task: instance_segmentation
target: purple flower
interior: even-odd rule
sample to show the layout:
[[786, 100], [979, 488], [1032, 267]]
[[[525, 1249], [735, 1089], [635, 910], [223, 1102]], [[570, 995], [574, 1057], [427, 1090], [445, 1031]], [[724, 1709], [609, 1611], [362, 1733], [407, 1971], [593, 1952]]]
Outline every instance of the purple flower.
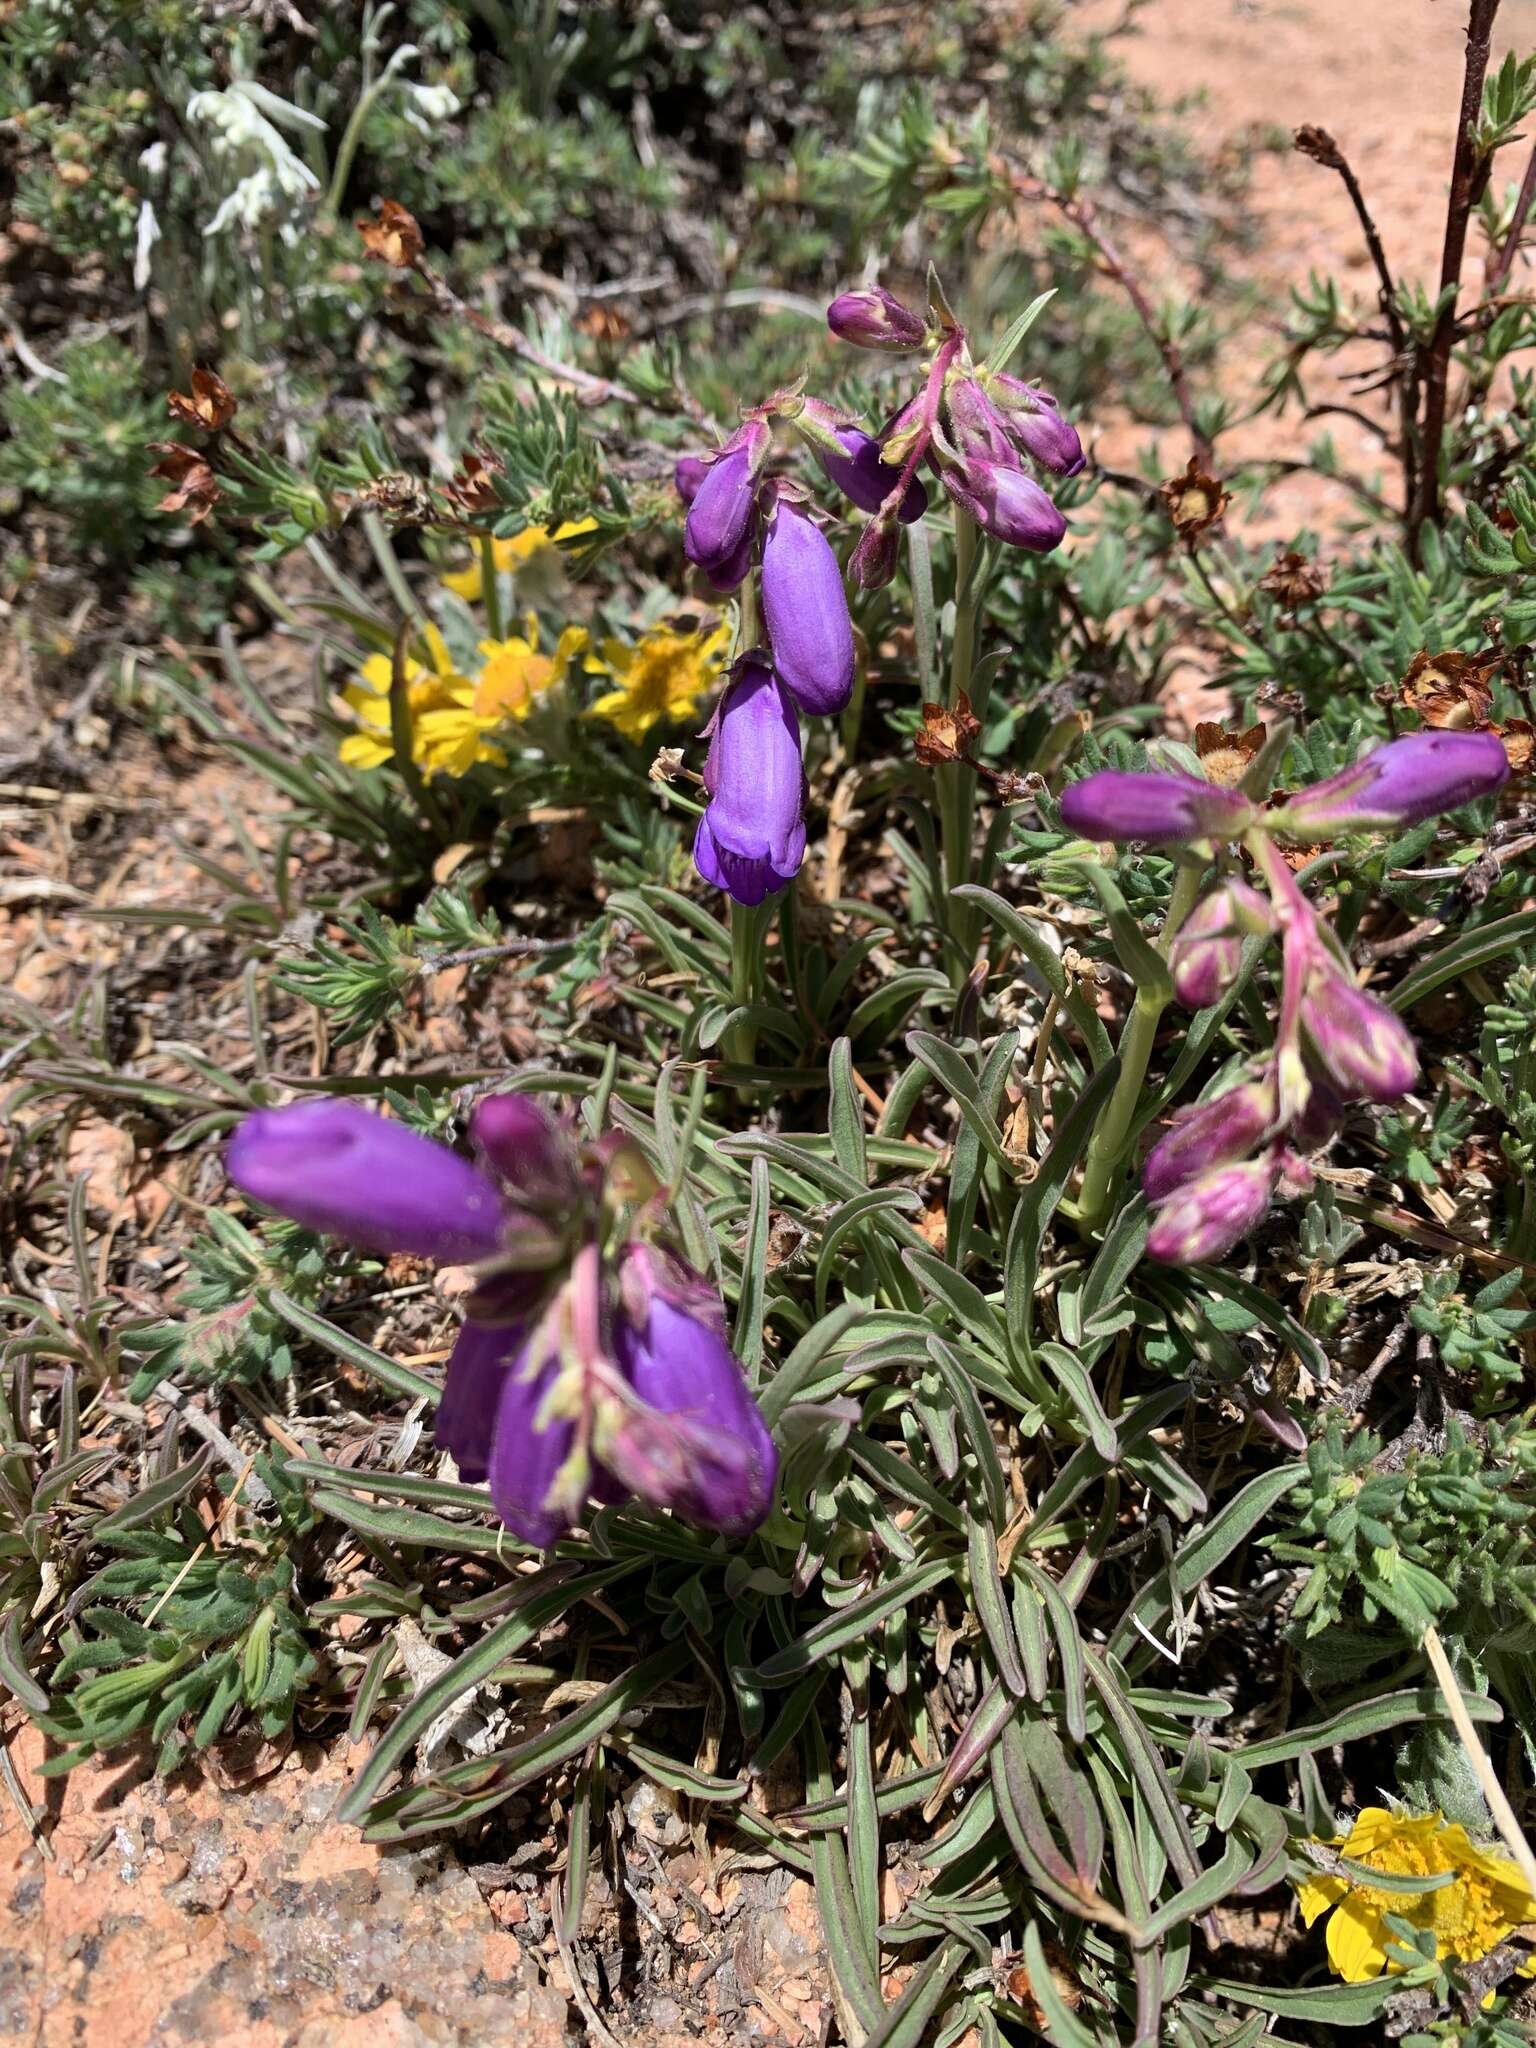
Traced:
[[685, 554], [721, 588], [735, 587], [724, 579], [733, 575], [738, 583], [744, 568], [737, 573], [744, 545], [749, 549], [755, 528], [757, 482], [771, 444], [771, 430], [762, 420], [749, 420], [713, 459], [694, 492], [684, 527]]
[[835, 336], [856, 346], [883, 351], [908, 351], [921, 347], [927, 332], [922, 318], [880, 286], [842, 293], [827, 307], [827, 324]]
[[1397, 1099], [1412, 1089], [1420, 1068], [1414, 1038], [1397, 1014], [1356, 986], [1340, 971], [1326, 968], [1312, 979], [1301, 1006], [1301, 1020], [1314, 1054], [1330, 1082], [1344, 1098], [1385, 1102]]
[[802, 505], [778, 492], [768, 517], [762, 555], [761, 580], [762, 603], [776, 672], [801, 709], [814, 716], [841, 713], [852, 695], [855, 667], [854, 640], [842, 572], [829, 542]]
[[1102, 770], [1066, 787], [1059, 803], [1064, 824], [1076, 836], [1097, 841], [1173, 843], [1209, 837], [1228, 838], [1240, 835], [1258, 816], [1247, 796], [1188, 775]]
[[1204, 1263], [1227, 1253], [1259, 1222], [1268, 1209], [1277, 1176], [1277, 1166], [1267, 1159], [1219, 1167], [1185, 1183], [1156, 1210], [1147, 1238], [1147, 1254], [1161, 1263], [1180, 1265]]
[[1000, 408], [1006, 430], [1023, 450], [1051, 471], [1066, 477], [1078, 475], [1087, 462], [1079, 435], [1061, 416], [1055, 401], [1049, 394], [1005, 373], [989, 378], [989, 390], [995, 404]]
[[957, 463], [945, 462], [941, 470], [942, 481], [951, 498], [976, 521], [981, 530], [1006, 544], [1042, 554], [1057, 548], [1067, 531], [1065, 518], [1044, 489], [1019, 469], [972, 454]]
[[[827, 476], [854, 505], [868, 513], [878, 512], [898, 483], [901, 472], [883, 458], [880, 442], [855, 425], [841, 425], [832, 431], [843, 453], [835, 455], [819, 441], [812, 446]], [[904, 492], [896, 514], [901, 522], [910, 524], [925, 513], [928, 501], [927, 491], [920, 480], [914, 477]]]
[[1274, 919], [1264, 898], [1244, 882], [1229, 877], [1200, 902], [1178, 932], [1170, 948], [1169, 961], [1175, 992], [1181, 1003], [1194, 1010], [1208, 1007], [1219, 1001], [1233, 985], [1240, 970], [1244, 937], [1274, 929]]
[[1142, 1173], [1143, 1190], [1151, 1203], [1163, 1202], [1183, 1185], [1216, 1169], [1244, 1159], [1272, 1133], [1276, 1118], [1276, 1089], [1268, 1079], [1246, 1082], [1207, 1101], [1182, 1110], [1148, 1155]]
[[896, 527], [893, 523], [876, 519], [869, 522], [855, 547], [849, 563], [849, 575], [862, 589], [873, 590], [886, 587], [894, 577], [897, 565], [899, 541]]
[[1495, 734], [1435, 730], [1416, 733], [1376, 748], [1341, 773], [1303, 789], [1267, 820], [1271, 828], [1303, 842], [1321, 839], [1337, 833], [1404, 827], [1496, 792], [1508, 778], [1511, 768], [1502, 742]]
[[806, 841], [804, 822], [805, 781], [798, 723], [793, 703], [762, 654], [748, 654], [738, 663], [708, 729], [711, 742], [703, 783], [710, 799], [696, 834], [693, 859], [704, 878], [745, 905], [755, 905], [784, 886], [801, 869]]
[[364, 1250], [382, 1254], [402, 1252], [448, 1264], [492, 1259], [501, 1248], [507, 1205], [495, 1181], [454, 1152], [375, 1113], [340, 1099], [320, 1098], [246, 1116], [231, 1139], [225, 1156], [229, 1175], [242, 1192], [311, 1229], [343, 1238]]
[[631, 1242], [620, 1265], [623, 1306], [617, 1322], [615, 1356], [639, 1404], [615, 1408], [599, 1454], [622, 1483], [654, 1505], [670, 1507], [688, 1519], [736, 1537], [747, 1534], [764, 1520], [772, 1505], [778, 1469], [777, 1451], [725, 1338], [720, 1301], [699, 1279], [647, 1246]]
[[710, 465], [706, 458], [693, 455], [685, 455], [677, 461], [674, 471], [674, 484], [685, 505], [691, 506], [701, 486], [708, 474]]

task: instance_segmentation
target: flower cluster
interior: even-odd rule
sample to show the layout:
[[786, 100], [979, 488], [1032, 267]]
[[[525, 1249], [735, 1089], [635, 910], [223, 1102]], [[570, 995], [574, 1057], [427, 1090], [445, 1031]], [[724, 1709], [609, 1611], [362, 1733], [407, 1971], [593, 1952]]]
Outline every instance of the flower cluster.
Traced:
[[1192, 1009], [1218, 1002], [1238, 978], [1246, 938], [1278, 935], [1282, 953], [1280, 1005], [1275, 1044], [1231, 1089], [1180, 1114], [1145, 1160], [1142, 1186], [1154, 1210], [1147, 1251], [1162, 1262], [1192, 1265], [1222, 1256], [1257, 1224], [1278, 1192], [1304, 1192], [1313, 1179], [1306, 1158], [1333, 1137], [1349, 1102], [1396, 1100], [1412, 1088], [1419, 1069], [1414, 1040], [1397, 1014], [1357, 986], [1338, 940], [1306, 899], [1275, 842], [1283, 839], [1309, 846], [1349, 833], [1409, 825], [1497, 791], [1510, 774], [1504, 748], [1492, 734], [1422, 732], [1380, 746], [1340, 773], [1265, 811], [1241, 791], [1182, 774], [1099, 771], [1067, 789], [1060, 805], [1066, 827], [1086, 839], [1170, 845], [1241, 842], [1269, 893], [1262, 894], [1236, 873], [1223, 873], [1171, 941], [1169, 963], [1175, 994]]
[[244, 1193], [304, 1225], [379, 1255], [400, 1253], [474, 1269], [476, 1284], [451, 1358], [436, 1424], [437, 1438], [467, 1482], [487, 1480], [500, 1519], [525, 1542], [545, 1548], [577, 1522], [590, 1498], [610, 1504], [632, 1496], [737, 1538], [761, 1524], [773, 1504], [777, 1451], [726, 1341], [720, 1299], [666, 1241], [661, 1197], [641, 1154], [620, 1136], [583, 1146], [523, 1095], [482, 1098], [470, 1122], [475, 1162], [351, 1103], [323, 1098], [248, 1116], [230, 1141], [230, 1176]]
[[1308, 1928], [1327, 1912], [1326, 1950], [1335, 1973], [1352, 1984], [1372, 1980], [1389, 1970], [1387, 1915], [1398, 1916], [1413, 1927], [1434, 1932], [1439, 1958], [1462, 1963], [1478, 1962], [1517, 1928], [1536, 1919], [1536, 1901], [1513, 1860], [1472, 1841], [1461, 1823], [1448, 1824], [1439, 1812], [1416, 1816], [1379, 1807], [1362, 1808], [1348, 1835], [1323, 1846], [1388, 1878], [1420, 1879], [1443, 1875], [1447, 1882], [1428, 1890], [1371, 1886], [1352, 1873], [1320, 1871], [1300, 1885], [1298, 1905]]
[[[523, 618], [521, 632], [477, 642], [474, 660], [452, 654], [438, 626], [427, 624], [405, 662], [413, 760], [428, 775], [463, 776], [479, 764], [505, 765], [505, 737], [540, 705], [568, 688], [579, 674], [606, 679], [610, 685], [586, 709], [636, 743], [658, 723], [688, 720], [720, 675], [730, 634], [722, 624], [700, 633], [665, 624], [649, 628], [633, 643], [609, 637], [594, 648], [584, 627], [567, 626], [551, 649], [543, 646], [538, 616], [530, 609]], [[365, 770], [388, 764], [394, 753], [390, 711], [391, 660], [383, 653], [370, 656], [341, 695], [359, 728], [342, 739], [339, 756], [348, 764]], [[555, 590], [560, 572], [559, 543], [589, 530], [594, 522], [581, 520], [550, 531], [533, 527], [490, 544], [496, 575], [517, 574], [519, 586]], [[484, 568], [478, 554], [467, 569], [443, 576], [443, 589], [470, 606], [484, 599]]]

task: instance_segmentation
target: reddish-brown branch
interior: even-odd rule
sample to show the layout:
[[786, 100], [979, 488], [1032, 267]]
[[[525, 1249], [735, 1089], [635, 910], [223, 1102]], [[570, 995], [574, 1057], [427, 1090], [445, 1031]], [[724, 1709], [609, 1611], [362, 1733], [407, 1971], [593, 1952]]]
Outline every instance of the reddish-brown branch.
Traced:
[[1511, 224], [1503, 242], [1487, 268], [1484, 292], [1497, 296], [1510, 275], [1533, 202], [1536, 197], [1536, 146], [1533, 146], [1516, 200]]
[[1467, 37], [1467, 51], [1439, 283], [1443, 302], [1430, 343], [1418, 351], [1419, 381], [1423, 390], [1423, 421], [1416, 493], [1409, 512], [1407, 538], [1410, 556], [1417, 560], [1422, 527], [1439, 516], [1439, 466], [1445, 428], [1450, 362], [1457, 326], [1457, 302], [1469, 223], [1487, 176], [1488, 160], [1478, 151], [1475, 134], [1499, 0], [1471, 0]]

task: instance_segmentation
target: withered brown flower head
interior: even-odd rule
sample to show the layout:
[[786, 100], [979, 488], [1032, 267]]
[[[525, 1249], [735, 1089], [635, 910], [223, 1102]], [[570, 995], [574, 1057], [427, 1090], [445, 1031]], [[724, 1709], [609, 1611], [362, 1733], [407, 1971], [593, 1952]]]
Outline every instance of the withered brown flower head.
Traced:
[[960, 692], [953, 710], [939, 703], [925, 703], [922, 707], [923, 727], [914, 737], [914, 749], [918, 762], [925, 766], [935, 766], [969, 759], [972, 746], [981, 729], [965, 693]]
[[1528, 775], [1536, 758], [1536, 730], [1528, 719], [1512, 718], [1501, 726], [1493, 728], [1502, 740], [1513, 773], [1518, 776]]
[[235, 414], [237, 401], [216, 373], [195, 367], [191, 378], [192, 390], [190, 395], [174, 391], [168, 393], [168, 411], [179, 423], [215, 432], [228, 424]]
[[1293, 611], [1303, 604], [1316, 601], [1323, 593], [1327, 583], [1322, 570], [1297, 551], [1288, 550], [1279, 554], [1271, 567], [1260, 580], [1259, 587], [1268, 594], [1274, 596], [1286, 610]]
[[1479, 729], [1487, 723], [1494, 699], [1488, 680], [1497, 664], [1497, 657], [1480, 659], [1451, 649], [1432, 654], [1422, 649], [1413, 659], [1398, 689], [1401, 703], [1418, 714], [1426, 726], [1460, 730]]
[[190, 524], [195, 525], [208, 518], [220, 495], [218, 479], [211, 466], [199, 451], [178, 443], [150, 444], [151, 450], [163, 458], [148, 472], [171, 483], [172, 488], [159, 502], [157, 509], [169, 513], [187, 511]]
[[1329, 132], [1318, 126], [1306, 124], [1294, 130], [1293, 145], [1296, 150], [1324, 167], [1337, 170], [1343, 167], [1344, 159], [1341, 150]]
[[390, 473], [376, 479], [358, 493], [354, 503], [374, 508], [387, 520], [396, 526], [433, 524], [438, 515], [430, 489], [419, 479], [404, 473]]
[[1263, 746], [1267, 735], [1266, 727], [1260, 722], [1245, 730], [1228, 730], [1216, 723], [1202, 722], [1196, 725], [1194, 737], [1195, 749], [1209, 781], [1222, 788], [1237, 788]]
[[419, 224], [409, 210], [395, 201], [386, 198], [379, 201], [375, 218], [357, 222], [357, 228], [369, 257], [399, 269], [411, 269], [422, 256], [424, 243]]
[[1167, 512], [1181, 539], [1190, 542], [1218, 522], [1230, 501], [1230, 496], [1218, 479], [1203, 471], [1197, 457], [1192, 457], [1183, 475], [1166, 480], [1160, 488]]
[[502, 464], [492, 455], [466, 451], [462, 458], [459, 472], [444, 489], [444, 495], [466, 516], [498, 510], [500, 503], [494, 484], [494, 477], [502, 472]]

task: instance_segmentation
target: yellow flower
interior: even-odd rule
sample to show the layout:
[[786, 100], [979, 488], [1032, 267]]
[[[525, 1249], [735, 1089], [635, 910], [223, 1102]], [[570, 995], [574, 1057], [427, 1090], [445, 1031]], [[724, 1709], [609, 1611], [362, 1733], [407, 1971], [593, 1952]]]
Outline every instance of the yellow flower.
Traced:
[[659, 627], [648, 632], [632, 647], [615, 640], [603, 642], [600, 659], [588, 662], [589, 669], [613, 676], [618, 686], [593, 702], [591, 712], [610, 721], [627, 738], [639, 742], [658, 722], [677, 722], [692, 716], [698, 698], [710, 688], [724, 666], [731, 630], [723, 624], [709, 636]]
[[[391, 657], [380, 653], [366, 659], [357, 678], [343, 691], [343, 701], [360, 721], [361, 729], [343, 739], [338, 752], [342, 761], [351, 766], [366, 769], [381, 766], [393, 758], [389, 705], [392, 664]], [[406, 661], [407, 690], [413, 729], [413, 755], [421, 760], [420, 719], [425, 714], [449, 702], [452, 691], [464, 683], [437, 628], [429, 625], [423, 634], [432, 666], [428, 668], [413, 658]]]
[[486, 663], [473, 683], [460, 678], [441, 703], [424, 713], [417, 727], [417, 755], [428, 771], [461, 776], [479, 762], [503, 763], [505, 755], [487, 736], [510, 721], [526, 719], [535, 701], [565, 680], [572, 661], [586, 649], [587, 635], [583, 627], [566, 628], [552, 656], [539, 651], [537, 620], [529, 614], [523, 637], [479, 643]]
[[[529, 527], [512, 536], [492, 539], [493, 560], [498, 573], [520, 569], [561, 542], [596, 529], [596, 519], [588, 518], [580, 521], [564, 523], [552, 531], [541, 527]], [[444, 575], [443, 586], [470, 604], [478, 603], [483, 595], [483, 574], [481, 557], [478, 548], [466, 570]]]
[[1334, 1972], [1352, 1984], [1367, 1981], [1398, 1965], [1388, 1963], [1384, 1916], [1390, 1913], [1435, 1934], [1441, 1958], [1474, 1963], [1495, 1948], [1513, 1929], [1536, 1919], [1536, 1903], [1513, 1860], [1473, 1843], [1460, 1823], [1447, 1824], [1440, 1812], [1422, 1816], [1401, 1815], [1381, 1807], [1362, 1808], [1348, 1836], [1333, 1842], [1350, 1860], [1389, 1875], [1417, 1877], [1454, 1872], [1448, 1883], [1425, 1893], [1404, 1893], [1362, 1884], [1348, 1876], [1319, 1873], [1299, 1885], [1299, 1904], [1307, 1927], [1332, 1908], [1327, 1930], [1327, 1952]]

